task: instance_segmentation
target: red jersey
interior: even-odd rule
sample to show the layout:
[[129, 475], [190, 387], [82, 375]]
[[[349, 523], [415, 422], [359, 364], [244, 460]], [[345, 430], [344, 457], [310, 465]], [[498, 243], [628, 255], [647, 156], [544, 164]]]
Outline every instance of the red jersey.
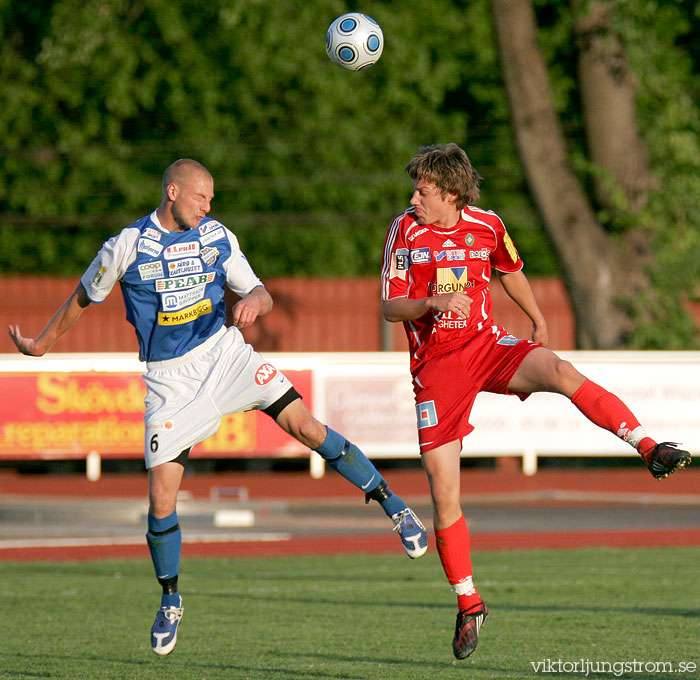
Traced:
[[386, 235], [382, 269], [382, 300], [401, 298], [416, 299], [453, 292], [465, 292], [472, 300], [469, 318], [462, 319], [453, 314], [430, 311], [418, 319], [403, 322], [409, 343], [412, 373], [426, 359], [449, 351], [466, 343], [479, 332], [495, 325], [491, 315], [492, 300], [488, 288], [493, 268], [506, 273], [518, 272], [522, 267], [523, 263], [501, 220], [495, 213], [468, 206], [463, 209], [458, 223], [447, 231], [430, 225], [421, 225], [416, 221], [414, 208], [410, 208], [394, 220]]

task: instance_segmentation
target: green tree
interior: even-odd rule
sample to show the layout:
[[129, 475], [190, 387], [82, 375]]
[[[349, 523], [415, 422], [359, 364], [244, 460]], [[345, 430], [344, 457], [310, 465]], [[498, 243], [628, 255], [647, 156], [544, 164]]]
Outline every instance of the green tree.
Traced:
[[[246, 0], [169, 2], [165, 0], [61, 0], [47, 5], [45, 14], [4, 2], [0, 13], [5, 37], [0, 64], [3, 85], [0, 123], [6, 148], [0, 171], [2, 224], [0, 262], [5, 270], [77, 273], [104, 239], [155, 205], [162, 168], [179, 156], [194, 156], [211, 168], [218, 188], [213, 212], [236, 231], [261, 274], [377, 274], [383, 235], [393, 215], [405, 207], [409, 186], [401, 169], [420, 144], [455, 139], [464, 142], [467, 115], [457, 107], [444, 108], [445, 93], [457, 87], [468, 47], [461, 47], [461, 13], [450, 1], [438, 0], [431, 13], [417, 21], [417, 11], [396, 11], [401, 3], [373, 3], [371, 10], [386, 29], [387, 48], [381, 64], [363, 73], [346, 73], [328, 61], [324, 47], [325, 30], [334, 17], [347, 9], [343, 2], [295, 0], [254, 2]], [[444, 52], [445, 39], [458, 47], [454, 54]]]
[[[567, 145], [557, 98], [552, 95], [544, 52], [539, 46], [532, 0], [492, 0], [506, 83], [510, 97], [515, 133], [531, 186], [563, 268], [576, 313], [579, 345], [591, 348], [612, 348], [626, 345], [665, 348], [691, 346], [697, 333], [683, 304], [696, 290], [700, 265], [690, 261], [700, 235], [695, 192], [698, 174], [697, 109], [686, 93], [697, 91], [698, 82], [688, 67], [690, 62], [673, 44], [688, 26], [674, 3], [648, 2], [640, 12], [639, 3], [608, 0], [590, 0], [575, 3], [569, 20], [578, 50], [582, 125], [588, 133], [588, 149]], [[684, 186], [681, 193], [669, 188], [672, 184]]]

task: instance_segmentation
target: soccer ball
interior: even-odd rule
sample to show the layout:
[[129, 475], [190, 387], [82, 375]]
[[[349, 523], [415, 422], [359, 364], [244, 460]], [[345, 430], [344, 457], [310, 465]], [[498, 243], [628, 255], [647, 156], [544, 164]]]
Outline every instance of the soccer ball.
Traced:
[[330, 59], [339, 66], [347, 70], [357, 71], [368, 68], [377, 62], [382, 54], [384, 42], [382, 30], [378, 23], [367, 15], [360, 13], [349, 13], [336, 18], [329, 26], [326, 37], [326, 50]]

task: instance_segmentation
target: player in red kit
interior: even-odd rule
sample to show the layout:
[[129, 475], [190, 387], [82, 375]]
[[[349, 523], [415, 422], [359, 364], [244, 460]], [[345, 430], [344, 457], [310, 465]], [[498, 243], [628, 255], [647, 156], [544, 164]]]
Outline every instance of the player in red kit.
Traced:
[[[406, 168], [414, 186], [409, 208], [394, 220], [386, 236], [382, 272], [382, 304], [384, 317], [390, 322], [402, 322], [408, 337], [420, 449], [431, 490], [437, 549], [447, 578], [458, 597], [458, 613], [453, 648], [456, 658], [468, 658], [476, 649], [479, 630], [489, 613], [472, 581], [469, 532], [460, 506], [460, 467], [461, 439], [473, 430], [468, 418], [478, 392], [518, 395], [522, 401], [535, 391], [560, 393], [570, 399], [587, 418], [635, 447], [654, 477], [661, 479], [692, 462], [690, 454], [670, 443], [658, 443], [649, 437], [635, 416], [618, 397], [584, 377], [575, 367], [545, 347], [549, 339], [546, 324], [522, 269], [524, 265], [504, 225], [495, 213], [474, 207], [479, 198], [479, 176], [463, 150], [455, 144], [422, 148]], [[507, 293], [533, 322], [532, 340], [514, 337], [492, 319], [489, 285], [495, 270]]]

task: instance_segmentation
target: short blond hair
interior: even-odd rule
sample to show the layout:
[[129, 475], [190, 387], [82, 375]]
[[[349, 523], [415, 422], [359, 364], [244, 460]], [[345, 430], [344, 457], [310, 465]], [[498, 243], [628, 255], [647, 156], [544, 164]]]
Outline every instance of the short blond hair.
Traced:
[[406, 167], [406, 171], [414, 182], [422, 180], [435, 185], [440, 191], [443, 197], [451, 193], [456, 195], [455, 207], [460, 210], [468, 205], [477, 203], [480, 195], [479, 182], [482, 178], [472, 165], [465, 151], [455, 143], [449, 143], [445, 145], [434, 145], [421, 147], [418, 154], [412, 157], [409, 163]]

